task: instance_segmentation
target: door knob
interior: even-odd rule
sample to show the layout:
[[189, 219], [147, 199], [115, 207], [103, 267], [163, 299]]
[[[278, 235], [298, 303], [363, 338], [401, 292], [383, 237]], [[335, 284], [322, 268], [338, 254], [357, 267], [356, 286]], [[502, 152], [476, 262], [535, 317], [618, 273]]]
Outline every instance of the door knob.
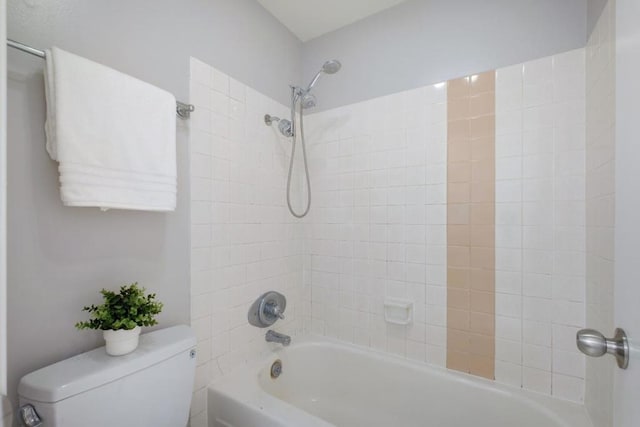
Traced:
[[592, 329], [583, 329], [578, 332], [576, 338], [578, 349], [587, 356], [594, 357], [600, 357], [608, 353], [615, 357], [619, 368], [624, 369], [628, 368], [629, 358], [629, 347], [626, 334], [623, 329], [617, 328], [613, 338], [606, 338], [603, 334], [596, 330]]

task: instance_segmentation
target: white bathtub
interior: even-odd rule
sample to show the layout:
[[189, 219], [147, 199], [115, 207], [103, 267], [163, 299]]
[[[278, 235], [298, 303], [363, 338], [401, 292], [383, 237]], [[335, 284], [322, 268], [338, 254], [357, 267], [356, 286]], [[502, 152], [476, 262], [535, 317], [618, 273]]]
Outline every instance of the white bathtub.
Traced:
[[[361, 426], [408, 427], [412, 426], [447, 427], [592, 427], [583, 406], [513, 388], [502, 386], [490, 381], [415, 363], [326, 339], [314, 338], [296, 339], [290, 347], [277, 350], [267, 359], [224, 377], [210, 385], [208, 393], [209, 427], [296, 427]], [[271, 379], [270, 366], [277, 358], [282, 361], [283, 373], [276, 379]]]

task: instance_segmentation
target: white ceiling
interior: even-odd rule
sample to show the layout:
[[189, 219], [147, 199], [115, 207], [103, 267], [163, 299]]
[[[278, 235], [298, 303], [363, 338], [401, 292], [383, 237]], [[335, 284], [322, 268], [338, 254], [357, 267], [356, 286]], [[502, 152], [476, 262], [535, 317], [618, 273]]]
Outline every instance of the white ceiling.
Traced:
[[340, 28], [378, 12], [401, 3], [407, 0], [259, 0], [257, 1], [281, 22], [303, 42]]

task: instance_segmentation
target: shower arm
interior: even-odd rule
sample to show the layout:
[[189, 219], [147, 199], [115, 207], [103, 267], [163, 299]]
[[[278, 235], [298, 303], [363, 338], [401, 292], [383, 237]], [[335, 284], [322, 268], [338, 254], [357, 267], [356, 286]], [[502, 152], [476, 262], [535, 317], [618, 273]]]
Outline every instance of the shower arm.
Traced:
[[274, 122], [276, 123], [280, 122], [281, 119], [279, 117], [270, 115], [271, 114], [265, 114], [264, 119], [264, 121], [267, 126], [271, 126]]

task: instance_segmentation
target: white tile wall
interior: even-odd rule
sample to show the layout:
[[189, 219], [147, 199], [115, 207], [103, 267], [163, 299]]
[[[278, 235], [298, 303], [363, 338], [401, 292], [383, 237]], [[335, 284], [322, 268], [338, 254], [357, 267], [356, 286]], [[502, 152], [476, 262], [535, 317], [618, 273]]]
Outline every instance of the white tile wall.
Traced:
[[496, 379], [501, 382], [575, 401], [583, 401], [585, 359], [575, 348], [573, 335], [585, 322], [585, 119], [585, 49], [573, 51], [497, 70], [496, 89]]
[[[446, 357], [446, 84], [437, 84], [307, 116], [311, 171], [313, 182], [314, 205], [306, 223], [306, 243], [305, 282], [311, 286], [312, 332], [444, 367]], [[383, 302], [385, 298], [409, 299], [414, 302], [414, 323], [407, 328], [384, 322]]]
[[[315, 201], [314, 207], [306, 225], [305, 283], [312, 287], [312, 331], [441, 366], [446, 362], [446, 89], [440, 84], [307, 116]], [[584, 393], [584, 358], [576, 351], [572, 335], [584, 325], [585, 295], [585, 50], [581, 49], [497, 70], [496, 111], [496, 379], [500, 382], [580, 402]], [[382, 303], [385, 297], [405, 297], [416, 301], [416, 317], [413, 327], [401, 328], [384, 323]]]
[[[610, 335], [614, 330], [613, 313], [614, 255], [614, 215], [615, 113], [615, 0], [610, 0], [604, 9], [590, 37], [586, 50], [586, 112], [587, 116], [586, 137], [586, 198], [587, 202], [586, 217], [587, 266], [586, 309], [587, 325]], [[613, 426], [613, 382], [615, 365], [608, 361], [596, 358], [588, 358], [586, 366], [586, 390], [585, 403], [595, 425], [605, 427]]]
[[198, 60], [191, 58], [191, 102], [197, 106], [190, 121], [191, 187], [191, 322], [198, 338], [198, 361], [191, 419], [191, 426], [206, 426], [206, 386], [213, 379], [269, 351], [270, 347], [264, 340], [265, 331], [248, 325], [246, 319], [248, 308], [257, 297], [268, 290], [280, 291], [287, 296], [286, 321], [277, 323], [276, 330], [294, 335], [302, 329], [304, 313], [309, 310], [301, 310], [302, 288], [302, 226], [290, 216], [284, 204], [289, 143], [279, 137], [275, 130], [264, 125], [263, 116], [267, 113], [283, 116], [288, 109]]

